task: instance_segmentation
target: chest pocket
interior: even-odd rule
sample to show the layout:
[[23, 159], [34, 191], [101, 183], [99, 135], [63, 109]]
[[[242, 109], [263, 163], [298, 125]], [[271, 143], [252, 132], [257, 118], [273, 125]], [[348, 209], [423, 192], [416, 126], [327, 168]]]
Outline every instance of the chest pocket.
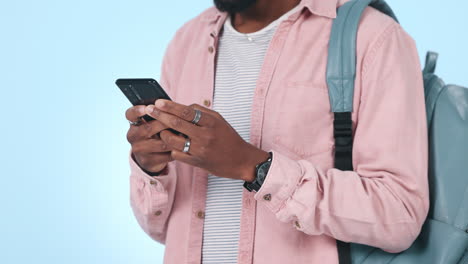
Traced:
[[274, 100], [275, 107], [273, 111], [274, 124], [273, 141], [275, 148], [296, 159], [314, 159], [330, 158], [332, 154], [332, 149], [334, 144], [333, 135], [333, 113], [331, 113], [327, 86], [311, 82], [285, 81]]

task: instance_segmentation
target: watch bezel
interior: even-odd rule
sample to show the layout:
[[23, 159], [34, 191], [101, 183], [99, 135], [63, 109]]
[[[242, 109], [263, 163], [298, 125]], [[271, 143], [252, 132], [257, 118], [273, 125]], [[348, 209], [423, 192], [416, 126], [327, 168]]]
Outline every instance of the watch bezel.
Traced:
[[271, 166], [273, 152], [269, 152], [269, 158], [266, 160], [256, 165], [255, 170], [255, 174], [256, 176], [253, 182], [249, 182], [245, 181], [243, 185], [248, 191], [252, 192], [252, 190], [256, 191], [257, 192], [260, 188], [264, 181], [266, 177], [267, 173], [264, 174], [263, 177], [258, 177], [258, 175], [260, 168], [264, 166], [269, 163], [270, 163], [269, 166]]

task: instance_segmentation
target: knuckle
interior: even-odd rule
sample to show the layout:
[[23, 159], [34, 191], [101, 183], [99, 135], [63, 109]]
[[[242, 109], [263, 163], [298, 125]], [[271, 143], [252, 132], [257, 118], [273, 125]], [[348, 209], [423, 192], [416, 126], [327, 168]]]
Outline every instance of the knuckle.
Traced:
[[205, 108], [200, 105], [196, 103], [194, 103], [190, 105], [190, 107], [199, 108], [197, 109]]
[[147, 157], [142, 155], [137, 155], [139, 156], [136, 156], [138, 160], [140, 165], [145, 168], [147, 168], [150, 164], [148, 163], [150, 163], [148, 158]]
[[175, 136], [170, 132], [166, 130], [162, 130], [160, 134], [160, 137], [163, 142], [169, 146], [167, 147], [173, 146], [173, 145], [175, 142]]
[[214, 119], [212, 118], [207, 118], [205, 122], [207, 127], [214, 127], [216, 124]]
[[209, 145], [214, 143], [215, 139], [215, 137], [214, 136], [210, 134], [210, 135], [207, 136], [207, 144]]
[[160, 149], [163, 151], [167, 150], [168, 148], [167, 144], [163, 141], [162, 140], [159, 144]]
[[147, 133], [148, 132], [151, 136], [155, 136], [153, 135], [158, 133], [162, 130], [161, 128], [161, 124], [156, 121], [153, 121], [155, 122], [150, 125], [149, 125]]
[[222, 119], [224, 119], [222, 115], [218, 112], [214, 112], [214, 114], [217, 118]]
[[172, 118], [172, 120], [170, 121], [172, 125], [172, 126], [176, 128], [181, 126], [181, 120], [178, 118]]
[[175, 143], [174, 137], [172, 136], [166, 136], [165, 139], [166, 137], [165, 141], [167, 144], [173, 146]]
[[204, 133], [203, 140], [203, 147], [205, 148], [213, 143], [214, 143], [215, 137], [211, 132], [207, 131], [208, 132]]
[[[170, 111], [174, 109], [173, 105], [172, 104], [172, 103], [165, 102], [164, 107], [165, 110], [169, 110]], [[156, 101], [159, 100], [158, 98]]]
[[162, 130], [160, 133], [160, 137], [163, 141], [167, 143], [167, 142], [166, 140], [169, 134], [168, 133], [166, 130]]
[[128, 108], [125, 113], [127, 120], [132, 121], [138, 117], [143, 113], [141, 113], [142, 111], [141, 106], [135, 106]]
[[191, 116], [190, 115], [193, 111], [194, 110], [188, 107], [187, 107], [182, 111], [181, 116], [183, 119], [187, 119]]
[[127, 133], [126, 137], [128, 142], [131, 144], [135, 141], [135, 131], [133, 127], [132, 128], [131, 127]]
[[171, 159], [176, 160], [178, 159], [178, 152], [175, 151], [171, 151], [170, 155], [171, 157]]
[[204, 156], [202, 157], [206, 156], [207, 151], [207, 147], [204, 145], [203, 145], [199, 147], [199, 150], [200, 156]]

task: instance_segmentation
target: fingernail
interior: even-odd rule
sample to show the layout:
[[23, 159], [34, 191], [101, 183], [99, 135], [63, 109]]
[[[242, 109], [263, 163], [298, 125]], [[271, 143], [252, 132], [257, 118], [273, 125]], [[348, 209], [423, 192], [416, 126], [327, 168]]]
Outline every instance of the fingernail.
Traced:
[[154, 110], [154, 105], [149, 105], [147, 106], [146, 106], [145, 110], [146, 114], [152, 114]]
[[165, 100], [158, 99], [157, 101], [156, 99], [155, 106], [159, 108], [162, 108], [167, 104], [163, 101]]
[[144, 107], [137, 107], [135, 111], [137, 112], [135, 113], [139, 115], [137, 116], [141, 116], [145, 114], [146, 114], [145, 109]]

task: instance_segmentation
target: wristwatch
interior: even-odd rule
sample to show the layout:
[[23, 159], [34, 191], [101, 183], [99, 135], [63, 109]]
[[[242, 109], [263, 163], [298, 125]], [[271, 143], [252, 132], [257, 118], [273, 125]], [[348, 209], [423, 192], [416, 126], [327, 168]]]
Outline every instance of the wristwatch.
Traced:
[[258, 191], [262, 185], [265, 179], [272, 162], [272, 158], [273, 154], [272, 152], [269, 152], [269, 157], [267, 160], [256, 165], [255, 174], [256, 176], [254, 181], [253, 182], [249, 182], [245, 181], [244, 182], [243, 186], [250, 192], [252, 192], [252, 190], [255, 190], [255, 192], [259, 192]]

